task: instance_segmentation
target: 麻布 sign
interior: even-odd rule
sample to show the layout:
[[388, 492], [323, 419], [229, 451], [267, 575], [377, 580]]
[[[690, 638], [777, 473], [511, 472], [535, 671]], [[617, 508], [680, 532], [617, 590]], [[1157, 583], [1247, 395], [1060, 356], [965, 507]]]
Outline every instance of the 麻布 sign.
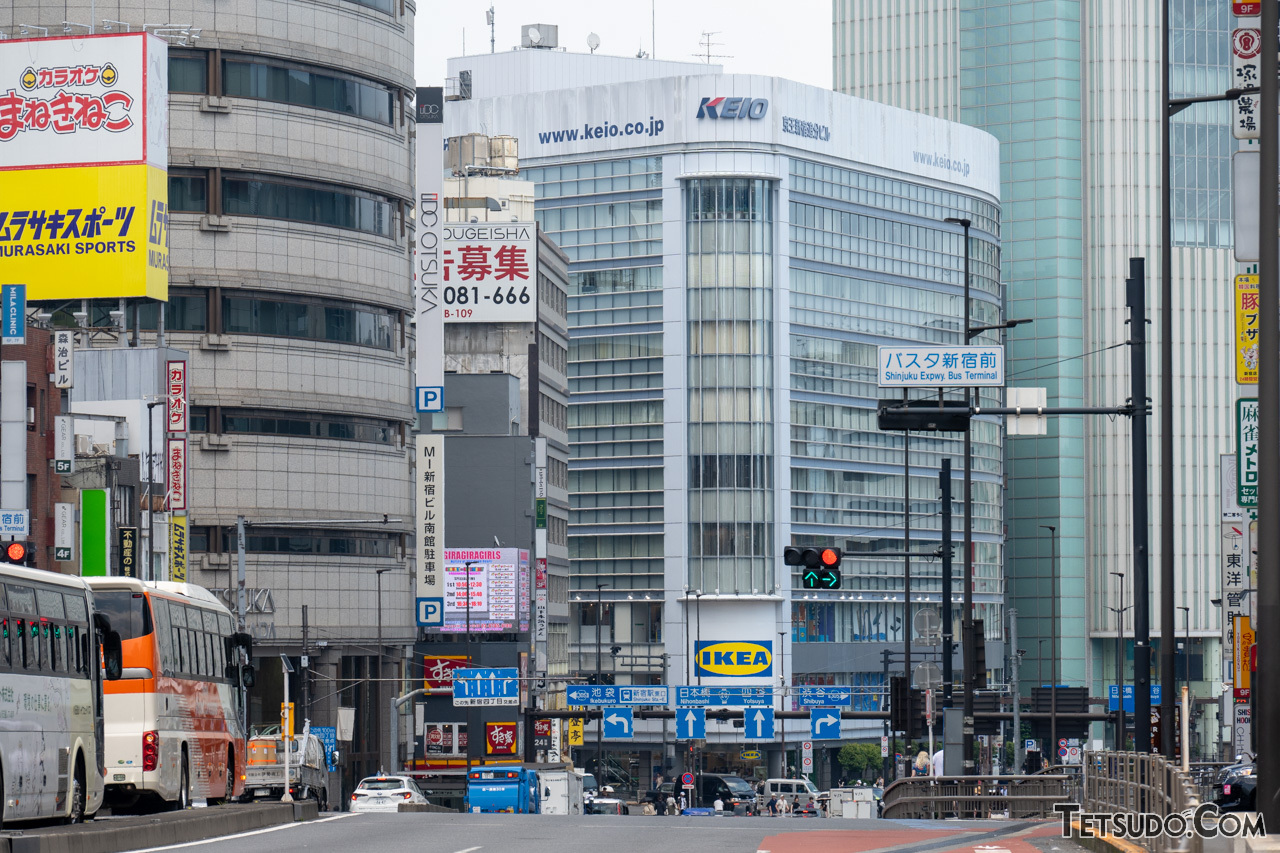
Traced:
[[1002, 386], [1005, 380], [1004, 361], [1004, 349], [1000, 346], [880, 346], [878, 354], [878, 387], [983, 387]]

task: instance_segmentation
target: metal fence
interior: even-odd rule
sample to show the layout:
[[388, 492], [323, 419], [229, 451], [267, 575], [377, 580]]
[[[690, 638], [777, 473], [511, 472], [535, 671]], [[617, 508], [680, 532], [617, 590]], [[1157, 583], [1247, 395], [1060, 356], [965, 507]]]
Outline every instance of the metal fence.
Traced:
[[897, 780], [885, 789], [883, 796], [883, 817], [893, 819], [942, 819], [950, 817], [985, 819], [992, 818], [1026, 819], [1055, 817], [1054, 804], [1064, 802], [1079, 802], [1079, 777], [1073, 773], [968, 777], [916, 777]]
[[[1084, 757], [1082, 803], [1086, 812], [1097, 812], [1159, 815], [1162, 819], [1170, 814], [1189, 811], [1200, 804], [1200, 790], [1192, 778], [1162, 756], [1123, 752], [1086, 752]], [[1181, 837], [1158, 836], [1142, 839], [1138, 842], [1152, 853], [1202, 853], [1201, 839], [1192, 833]]]

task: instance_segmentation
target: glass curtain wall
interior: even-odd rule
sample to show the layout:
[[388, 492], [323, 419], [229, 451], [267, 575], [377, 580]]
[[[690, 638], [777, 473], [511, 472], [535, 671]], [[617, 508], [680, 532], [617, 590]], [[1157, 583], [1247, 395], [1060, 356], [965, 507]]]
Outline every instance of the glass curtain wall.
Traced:
[[689, 586], [706, 592], [748, 594], [772, 591], [774, 554], [773, 471], [773, 265], [774, 189], [769, 181], [743, 178], [690, 179], [685, 188], [687, 233], [689, 496]]

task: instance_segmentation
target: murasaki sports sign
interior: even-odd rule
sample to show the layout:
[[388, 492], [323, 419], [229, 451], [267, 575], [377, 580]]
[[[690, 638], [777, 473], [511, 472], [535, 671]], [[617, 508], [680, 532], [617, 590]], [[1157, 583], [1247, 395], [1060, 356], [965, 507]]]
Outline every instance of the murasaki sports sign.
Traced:
[[769, 677], [772, 673], [772, 641], [753, 642], [749, 641], [699, 641], [696, 647], [696, 675], [712, 677]]

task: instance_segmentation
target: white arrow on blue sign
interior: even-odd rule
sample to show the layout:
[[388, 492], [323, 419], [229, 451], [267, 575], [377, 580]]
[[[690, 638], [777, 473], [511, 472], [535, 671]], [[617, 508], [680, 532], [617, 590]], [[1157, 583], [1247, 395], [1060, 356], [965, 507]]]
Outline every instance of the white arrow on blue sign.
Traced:
[[706, 728], [705, 709], [701, 708], [678, 709], [676, 715], [677, 729], [676, 740], [695, 740], [706, 739]]
[[625, 708], [606, 708], [602, 710], [604, 730], [602, 735], [606, 739], [630, 739], [634, 737], [633, 718], [633, 710], [628, 707]]
[[772, 740], [774, 736], [774, 709], [770, 707], [746, 707], [744, 711], [744, 731], [746, 740]]
[[457, 707], [476, 706], [519, 705], [519, 686], [518, 669], [513, 668], [483, 668], [459, 669], [453, 671], [453, 705]]
[[815, 740], [822, 739], [838, 739], [840, 735], [840, 713], [834, 710], [811, 709], [810, 716], [811, 739]]
[[792, 696], [796, 704], [801, 707], [826, 706], [849, 706], [852, 691], [849, 687], [831, 686], [797, 686], [792, 689]]

